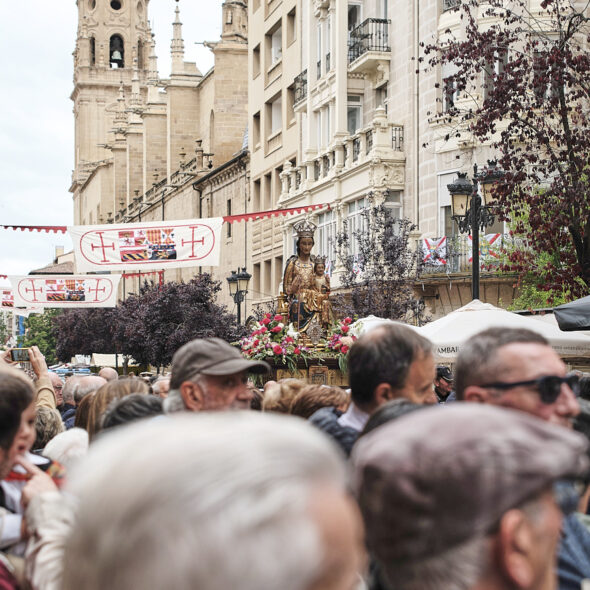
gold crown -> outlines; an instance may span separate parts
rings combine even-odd
[[[324,266],[326,265],[327,257],[327,256],[316,255],[314,260],[314,264],[324,264]]]
[[[313,238],[314,233],[317,227],[315,224],[307,220],[303,220],[293,226],[295,231],[297,234],[298,238],[309,237]]]

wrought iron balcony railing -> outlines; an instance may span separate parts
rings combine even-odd
[[[391,48],[389,44],[389,25],[391,21],[388,19],[381,19],[369,18],[352,30],[350,33],[348,45],[348,63],[350,64],[366,53],[371,51],[378,52],[390,52]]]
[[[307,97],[307,68],[297,76],[294,80],[294,103],[296,104],[303,100]]]
[[[392,148],[396,151],[403,151],[404,147],[404,130],[403,126],[393,126],[392,129]]]

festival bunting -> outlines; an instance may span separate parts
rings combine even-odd
[[[9,276],[8,278],[11,283],[15,306],[29,308],[33,307],[50,308],[115,307],[117,302],[117,290],[121,275],[29,275],[27,276]]]
[[[219,266],[219,261],[222,218],[212,218],[181,221],[153,222],[127,224],[87,226],[73,226],[68,228],[73,242],[77,272],[110,271],[129,269],[146,270],[201,266]]]
[[[239,214],[228,216],[222,218],[224,222],[230,223],[268,218],[288,215],[305,213],[324,208],[330,209],[330,205],[326,203],[322,203],[289,208]],[[69,230],[67,226],[21,225],[9,225],[1,224],[0,228],[21,231],[53,233],[65,233]],[[112,225],[107,226],[112,228]]]
[[[423,261],[428,265],[436,266],[447,265],[447,237],[443,236],[442,238],[436,238],[432,239],[424,237],[422,246],[423,252]]]

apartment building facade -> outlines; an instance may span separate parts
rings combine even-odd
[[[360,227],[360,212],[371,197],[387,206],[393,216],[409,218],[417,227],[414,239],[449,237],[462,246],[451,266],[431,269],[416,286],[435,316],[441,315],[470,300],[470,271],[467,235],[460,236],[452,219],[448,186],[460,171],[468,171],[476,161],[483,165],[492,154],[488,146],[477,145],[467,137],[447,140],[448,128],[443,116],[445,105],[444,77],[449,74],[436,69],[426,72],[417,60],[422,54],[421,42],[429,42],[451,30],[460,32],[461,20],[452,0],[256,0],[249,4],[249,120],[251,161],[251,189],[253,202],[260,210],[329,203],[331,207],[307,215],[317,226],[314,252],[327,256],[332,268],[332,286],[338,286],[338,267],[332,238],[346,226],[350,233]],[[295,216],[257,222],[251,244],[254,303],[269,301],[280,289],[284,261],[294,252],[293,224],[302,218]],[[514,295],[512,282],[489,276],[482,281],[482,298],[493,303],[509,303]],[[496,224],[489,232],[503,232],[502,224]]]

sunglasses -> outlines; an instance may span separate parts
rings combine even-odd
[[[554,376],[544,376],[537,379],[510,383],[502,382],[493,383],[479,386],[483,388],[490,388],[501,390],[507,390],[522,386],[534,386],[539,393],[541,401],[546,404],[552,404],[556,401],[560,394],[562,385],[567,384],[577,398],[580,393],[580,380],[578,375],[574,374],[569,374],[564,377]]]

